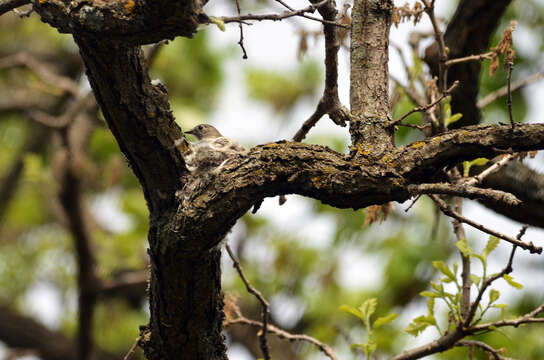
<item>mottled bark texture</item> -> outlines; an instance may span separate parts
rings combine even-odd
[[[68,2],[64,0],[45,0],[36,6],[36,11],[47,21],[62,30],[72,32],[86,66],[89,80],[108,125],[142,186],[150,212],[149,248],[151,275],[149,294],[151,317],[149,325],[142,327],[140,343],[148,359],[226,359],[224,340],[221,333],[223,316],[222,309],[220,254],[218,247],[231,227],[259,198],[290,193],[301,194],[340,208],[359,208],[391,201],[404,201],[419,191],[466,195],[471,198],[486,195],[483,189],[453,189],[449,184],[431,184],[445,167],[479,156],[491,157],[507,150],[520,151],[544,148],[544,125],[519,125],[513,130],[507,126],[482,126],[456,130],[400,148],[393,147],[391,128],[387,128],[389,109],[387,90],[387,45],[392,5],[391,1],[364,0],[355,2],[353,14],[352,71],[350,130],[353,142],[351,155],[341,154],[321,146],[285,141],[256,147],[228,162],[220,174],[196,177],[187,172],[183,160],[173,145],[182,135],[171,114],[165,88],[151,84],[140,49],[134,45],[182,34],[188,36],[194,32],[200,8],[197,3],[165,1],[151,2]],[[130,14],[121,16],[123,9]]]
[[[461,0],[452,19],[449,23],[444,36],[446,44],[450,50],[449,55],[450,59],[483,53],[491,46],[490,41],[503,13],[512,0]],[[485,179],[484,186],[502,190],[515,194],[523,203],[514,210],[508,207],[484,202],[486,206],[512,219],[535,226],[544,227],[544,193],[541,189],[544,182],[544,176],[532,170],[520,162],[511,162],[502,170]],[[455,64],[448,71],[448,80],[451,84],[455,79],[460,81],[459,85],[452,95],[451,105],[453,113],[463,113],[463,118],[451,126],[456,127],[478,124],[481,119],[481,113],[477,106],[481,63],[477,61]],[[439,59],[438,48],[435,43],[426,50],[425,61],[429,64],[434,75],[438,75],[438,65]],[[515,121],[523,121],[522,118]]]
[[[393,149],[393,129],[387,126],[390,109],[388,93],[388,50],[389,34],[393,4],[391,0],[367,0],[363,1],[355,1],[352,12],[351,65],[350,101],[352,116],[350,123],[350,131],[353,145],[352,154],[362,159],[372,162],[380,158]]]
[[[191,37],[196,30],[200,18],[206,17],[200,13],[207,0],[155,0],[151,1],[139,0],[120,0],[112,1],[90,0],[38,0],[33,2],[35,8],[39,13],[42,20],[64,33],[76,34],[82,37],[94,37],[99,40],[104,39],[121,41],[126,45],[139,45],[157,42],[166,39],[172,39],[177,36],[186,36]]]

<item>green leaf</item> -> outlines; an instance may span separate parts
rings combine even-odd
[[[414,336],[416,336],[427,327],[431,325],[436,325],[436,321],[433,315],[425,316],[423,315],[413,319],[412,324],[411,322],[405,330],[405,331]]]
[[[483,255],[484,259],[487,259],[487,256],[494,250],[495,250],[498,245],[500,241],[500,239],[494,236],[490,236],[488,241],[482,253],[482,257]]]
[[[420,296],[432,298],[440,297],[440,294],[433,292],[427,291],[423,291],[419,293]]]
[[[433,266],[453,281],[454,279],[455,281],[455,276],[453,272],[447,267],[443,261],[433,261],[432,264]]]
[[[434,316],[434,309],[435,301],[434,297],[430,297],[427,303],[428,316]]]
[[[469,257],[473,256],[473,257],[477,255],[471,247],[470,247],[465,238],[462,239],[456,242],[456,246],[461,252],[465,257]]]
[[[378,328],[395,320],[398,316],[398,314],[392,313],[384,317],[379,317],[373,324],[373,328]]]
[[[471,282],[477,285],[479,285],[480,281],[481,281],[481,277],[474,274],[472,274],[470,275],[471,279]]]
[[[340,312],[341,311],[343,311],[353,315],[357,317],[361,320],[364,321],[364,317],[363,314],[356,309],[347,305],[343,305],[339,307]]]
[[[504,274],[503,277],[506,282],[513,287],[517,289],[519,289],[523,288],[523,285],[513,280],[513,279],[514,278],[507,274]]]
[[[491,289],[489,293],[489,303],[491,304],[498,300],[500,296],[500,292],[499,291],[495,289]]]
[[[376,309],[377,305],[377,299],[375,298],[371,298],[363,302],[363,303],[358,309],[361,313],[363,315],[365,323],[368,327],[370,324],[370,318],[374,313]]]
[[[486,158],[479,158],[475,159],[470,162],[471,166],[474,165],[478,166],[482,166],[486,164],[489,160]]]
[[[459,113],[457,113],[453,115],[447,118],[446,117],[445,123],[447,128],[450,124],[452,124],[460,120],[463,116],[463,114]]]

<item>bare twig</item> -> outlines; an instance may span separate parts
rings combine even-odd
[[[268,325],[266,328],[267,332],[273,333],[281,339],[285,339],[289,341],[301,341],[308,342],[316,346],[328,357],[332,360],[338,360],[331,347],[321,342],[314,338],[304,334],[292,334],[286,331],[276,327],[272,325]],[[243,324],[261,328],[263,328],[263,324],[260,322],[248,319],[240,315],[238,318],[230,320],[224,325],[227,326],[237,324]]]
[[[446,90],[447,82],[447,69],[446,62],[448,58],[443,34],[439,26],[438,21],[434,13],[434,0],[431,1],[427,0],[422,0],[425,6],[424,10],[428,15],[432,24],[438,46],[440,58],[439,67],[439,88],[442,93]]]
[[[489,189],[484,189],[472,186],[467,186],[463,184],[435,183],[428,183],[426,184],[408,185],[407,188],[408,192],[413,195],[420,194],[440,194],[466,197],[472,199],[480,198],[511,206],[519,205],[522,202],[512,194],[497,190]]]
[[[239,24],[240,37],[238,43],[243,53],[242,59],[246,59],[248,58],[246,50],[244,46],[243,39],[244,41],[243,31],[243,27],[242,22],[237,23]],[[241,11],[240,4],[239,0],[235,0],[238,16],[242,15],[241,14]]]
[[[437,196],[431,194],[431,197],[437,204],[440,208],[446,215],[454,218],[461,222],[465,223],[477,229],[486,233],[497,237],[509,242],[531,252],[540,254],[542,251],[542,247],[536,246],[531,242],[527,243],[520,241],[520,240],[488,228],[469,219],[459,214],[452,209],[441,199]]]
[[[123,360],[129,360],[131,357],[135,352],[138,346],[138,344],[141,338],[141,336],[138,336],[133,344],[130,348],[127,353],[123,358]]]
[[[501,360],[505,358],[500,355],[499,350],[495,349],[483,342],[474,340],[461,340],[463,341],[459,341],[453,346],[460,347],[476,347],[480,348],[489,353],[491,357],[495,360]]]
[[[515,125],[512,112],[512,107],[511,86],[511,78],[513,67],[513,63],[510,61],[506,60],[507,62],[506,66],[507,68],[507,105],[510,123],[512,128],[513,129]]]
[[[494,53],[493,51],[482,54],[472,55],[464,57],[447,60],[445,64],[447,68],[448,67],[449,67],[456,64],[473,61],[478,61],[487,60],[491,59]]]
[[[323,20],[316,18],[304,16],[307,13],[312,13],[321,6],[330,1],[328,0],[323,0],[315,4],[312,4],[302,9],[290,11],[287,11],[281,14],[264,14],[260,15],[248,14],[235,17],[217,17],[225,23],[238,22],[251,21],[249,20],[260,21],[268,20],[275,21],[281,21],[281,20],[296,16],[301,16],[317,21],[324,23],[322,24],[332,25],[338,27],[348,28],[346,25],[325,19]]]
[[[483,98],[478,101],[477,106],[480,110],[484,108],[499,98],[507,95],[509,87],[505,86],[489,94]],[[522,88],[539,80],[544,78],[544,71],[540,71],[522,80],[515,82],[511,84],[510,91],[514,91],[518,89]]]
[[[255,288],[254,288],[246,277],[239,261],[234,254],[227,243],[225,246],[228,253],[233,262],[233,265],[237,271],[241,279],[245,285],[248,292],[254,295],[258,300],[261,304],[262,309],[261,312],[262,321],[261,326],[261,330],[258,334],[260,342],[260,347],[263,354],[265,360],[270,360],[270,355],[268,346],[266,338],[266,334],[268,326],[269,316],[269,303],[259,291]]]
[[[458,86],[459,82],[455,81],[450,87],[443,92],[439,98],[429,104],[423,106],[419,106],[409,111],[403,115],[399,118],[390,122],[388,126],[393,126],[397,125],[409,116],[414,113],[419,112],[423,112],[427,111],[442,101],[445,97],[449,96],[454,89]]]
[[[475,176],[463,182],[466,184],[469,185],[475,185],[480,183],[488,176],[498,171],[517,156],[517,154],[506,154],[503,158]]]
[[[30,4],[30,0],[2,0],[4,1],[0,1],[0,16],[4,14],[5,13],[27,4]]]
[[[407,212],[410,210],[421,197],[421,194],[417,195],[411,203],[404,211]]]
[[[510,326],[517,327],[522,324],[537,323],[544,323],[544,317],[536,317],[544,312],[544,303],[531,312],[519,318],[508,320],[502,320],[498,321],[474,326],[471,328],[471,332],[474,333],[491,330],[495,328],[502,327]]]

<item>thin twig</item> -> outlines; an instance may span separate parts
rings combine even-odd
[[[488,176],[498,171],[517,156],[517,154],[506,154],[503,158],[475,176],[462,183],[469,185],[475,185],[480,183]]]
[[[316,21],[322,22],[323,24],[332,25],[348,29],[349,27],[347,25],[338,23],[334,21],[327,20],[304,16],[308,12],[312,13],[321,6],[325,4],[331,0],[324,0],[316,4],[312,4],[302,9],[291,11],[287,11],[281,14],[269,14],[255,15],[250,13],[248,14],[235,17],[217,17],[225,23],[237,22],[250,21],[248,20],[261,21],[267,20],[276,21],[281,21],[281,20],[296,16],[303,16]]]
[[[242,59],[248,59],[247,53],[243,43],[244,39],[243,32],[243,26],[242,22],[237,23],[239,24],[240,37],[238,43],[243,53]],[[242,15],[241,14],[241,11],[240,4],[239,0],[235,0],[238,16]]]
[[[499,354],[499,350],[495,349],[483,342],[474,340],[461,340],[463,341],[459,341],[453,346],[460,347],[477,347],[482,349],[487,352],[492,356],[494,360],[500,360],[505,359]]]
[[[411,203],[404,211],[407,212],[410,210],[421,197],[422,195],[420,194],[415,197],[415,198]]]
[[[138,346],[138,344],[141,338],[141,336],[138,336],[133,344],[130,348],[127,353],[123,358],[123,360],[129,360],[132,355],[133,355],[136,350]]]
[[[531,252],[540,254],[542,251],[542,247],[536,246],[531,242],[526,243],[510,236],[506,235],[494,230],[490,229],[463,216],[459,214],[452,209],[441,199],[435,195],[429,195],[435,201],[442,211],[446,215],[454,218],[461,222],[465,223],[477,229],[486,233],[497,237],[509,242]]]
[[[448,59],[444,37],[434,13],[434,0],[430,2],[427,0],[422,0],[425,6],[424,10],[428,15],[431,21],[435,35],[435,38],[438,44],[439,53],[440,57],[439,68],[439,88],[442,93],[446,90],[447,82],[447,69],[446,62]]]
[[[471,332],[474,333],[491,330],[500,327],[510,326],[517,327],[522,324],[537,323],[544,323],[544,317],[536,317],[544,312],[544,303],[531,312],[519,318],[508,320],[502,320],[498,321],[474,326],[471,328]]]
[[[456,64],[473,61],[479,61],[491,59],[494,53],[493,51],[482,54],[472,55],[464,57],[447,60],[445,64],[447,68],[448,67],[449,67]]]
[[[258,334],[260,342],[260,347],[263,354],[265,360],[270,360],[270,355],[266,337],[267,327],[268,329],[269,313],[269,303],[259,291],[255,288],[254,288],[246,277],[244,273],[241,265],[239,261],[234,254],[227,243],[225,246],[228,253],[233,262],[233,265],[237,271],[241,279],[245,285],[248,292],[254,295],[258,300],[261,304],[262,309],[261,311],[262,321],[261,326],[261,330]]]
[[[428,183],[424,184],[413,184],[407,186],[407,190],[411,195],[424,194],[440,194],[465,197],[472,199],[484,199],[510,206],[515,206],[521,204],[521,201],[512,194],[498,190],[490,189],[484,189],[472,186],[468,186],[463,184],[437,183]]]
[[[470,276],[471,272],[470,259],[469,257],[464,255],[463,252],[459,251],[462,259],[462,272],[461,276],[462,280],[461,299],[461,321],[465,321],[469,319],[470,307],[470,300],[471,280]],[[461,221],[454,219],[453,222],[454,231],[458,241],[463,241],[466,237],[465,231]],[[455,205],[455,209],[457,213],[462,214],[462,205],[463,199],[460,197],[455,197],[453,200]]]
[[[328,357],[332,360],[338,360],[331,347],[310,336],[303,334],[292,334],[284,330],[278,328],[272,325],[268,325],[266,328],[267,332],[273,333],[281,339],[285,339],[289,341],[301,341],[308,342],[316,346]],[[263,324],[260,322],[248,319],[244,317],[239,317],[236,319],[232,319],[225,323],[225,326],[236,324],[244,324],[256,327],[263,328]]]
[[[508,86],[504,86],[499,89],[487,95],[483,98],[478,101],[477,106],[480,110],[484,108],[499,98],[505,96],[508,92]],[[518,89],[522,88],[535,82],[543,78],[544,78],[544,71],[540,71],[522,80],[512,83],[510,91],[514,91]]]
[[[503,277],[504,275],[509,274],[513,271],[513,261],[517,247],[517,245],[513,245],[508,261],[506,265],[500,272],[488,277],[484,279],[479,291],[475,300],[472,304],[470,310],[469,317],[465,319],[463,326],[467,327],[472,323],[478,323],[481,319],[482,315],[480,315],[480,318],[473,322],[472,320],[479,306],[484,293],[491,284],[498,279]],[[518,235],[518,240],[520,238]]]
[[[511,78],[513,67],[513,63],[509,60],[506,65],[507,67],[507,103],[509,118],[512,129],[514,129],[515,124],[514,121],[512,111],[512,107],[511,86]]]
[[[456,80],[450,87],[443,92],[439,98],[427,105],[421,106],[414,108],[403,115],[399,118],[390,122],[388,125],[389,127],[397,125],[409,116],[414,113],[419,112],[423,112],[427,111],[442,101],[445,97],[449,96],[454,89],[458,86],[459,82]]]

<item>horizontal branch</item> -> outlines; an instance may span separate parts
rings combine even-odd
[[[7,12],[30,3],[30,0],[2,0],[4,1],[0,1],[0,16]]]
[[[114,0],[89,2],[85,0],[66,1],[62,0],[42,0],[34,2],[34,10],[40,15],[41,20],[56,28],[60,33],[70,33],[82,37],[86,36],[113,41],[121,41],[126,45],[141,45],[155,43],[165,39],[172,39],[177,36],[192,37],[200,21],[207,16],[202,14],[202,7],[206,2],[194,0],[179,1],[175,0],[153,1]]]
[[[458,184],[435,183],[436,174],[448,166],[452,166],[461,161],[483,156],[492,157],[508,150],[517,151],[544,149],[544,124],[519,124],[512,130],[509,126],[491,125],[472,127],[447,132],[435,137],[397,149],[373,163],[351,158],[325,147],[286,141],[257,146],[245,156],[240,155],[226,163],[219,174],[197,177],[188,176],[183,190],[178,192],[179,208],[174,216],[173,239],[181,237],[186,251],[201,251],[217,245],[236,220],[254,205],[255,199],[293,193],[313,198],[339,208],[361,208],[390,201],[403,202],[415,194],[425,193],[449,194],[495,201],[512,207],[520,202],[514,196],[505,192]],[[195,238],[204,239],[206,241],[188,241]]]
[[[477,102],[477,106],[480,110],[484,108],[499,98],[507,95],[509,87],[505,86],[487,95],[481,99]],[[512,83],[510,89],[512,91],[514,91],[536,82],[544,77],[544,71],[540,71],[522,80]]]
[[[233,17],[219,17],[219,19],[225,23],[238,22],[251,21],[249,20],[260,21],[268,20],[273,21],[280,21],[292,17],[299,16],[306,17],[305,15],[308,13],[312,13],[321,6],[327,3],[330,0],[323,0],[315,4],[312,4],[302,9],[296,10],[286,11],[280,14],[263,14],[259,15],[249,14]],[[338,23],[334,21],[309,17],[309,19],[324,23],[325,24],[332,25],[345,28],[350,28],[343,24]]]
[[[526,243],[515,238],[501,233],[497,231],[488,228],[467,218],[450,208],[447,203],[442,200],[436,196],[432,196],[432,198],[442,211],[446,215],[454,218],[460,222],[465,223],[477,229],[490,235],[495,236],[506,241],[518,246],[533,253],[542,253],[542,247],[538,246],[535,246],[532,242]]]
[[[544,312],[544,303],[534,310],[527,314],[519,318],[508,320],[502,320],[490,323],[487,323],[474,326],[471,328],[471,332],[474,333],[491,330],[495,328],[508,326],[517,327],[522,324],[537,323],[544,323],[544,317],[536,317]]]

